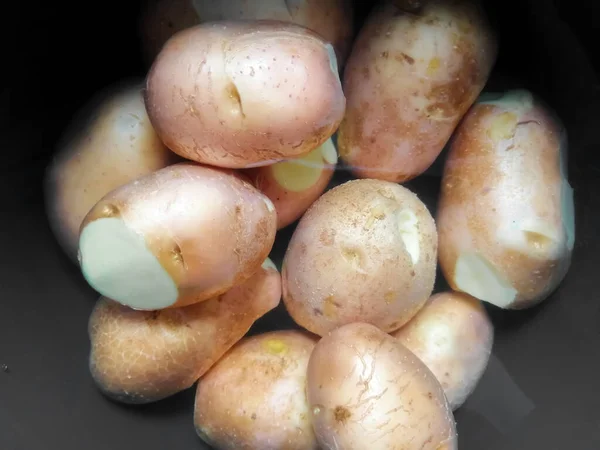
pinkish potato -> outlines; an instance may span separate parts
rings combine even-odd
[[[160,170],[111,192],[98,202],[83,221],[79,243],[80,263],[83,274],[90,285],[101,294],[134,309],[151,310],[185,306],[214,297],[245,281],[258,270],[273,246],[276,230],[276,213],[272,201],[233,171],[221,170],[190,163],[180,163]]]
[[[543,301],[557,288],[569,270],[575,235],[573,192],[567,178],[566,158],[567,146],[566,133],[559,121],[527,91],[515,90],[494,96],[486,95],[470,111],[456,132],[445,163],[437,220],[439,229],[439,262],[446,279],[453,290],[464,292],[501,308],[518,309],[530,307]]]
[[[214,448],[222,450],[317,450],[318,446],[312,429],[311,416],[306,396],[306,375],[309,358],[318,338],[301,331],[289,330],[271,332],[243,339],[230,350],[199,382],[196,395],[194,421],[197,433],[203,440]]]
[[[407,348],[415,354],[434,374],[442,386],[452,409],[457,410],[473,391],[487,367],[493,343],[494,332],[493,327],[480,301],[468,295],[451,291],[434,295],[409,323],[392,334]]]
[[[281,293],[280,277],[270,260],[266,260],[263,268],[247,281],[216,298],[190,306],[160,311],[135,311],[104,297],[99,300],[92,313],[89,323],[89,335],[91,342],[90,371],[99,388],[109,397],[124,403],[147,403],[160,400],[191,387],[221,356],[246,334],[254,322],[279,304]]]
[[[267,165],[287,159],[304,156],[325,142],[336,130],[343,117],[345,104],[333,48],[314,33],[303,27],[277,22],[215,22],[197,26],[178,33],[167,42],[148,73],[145,103],[150,119],[161,138],[174,152],[185,158],[213,166],[238,169]]]
[[[482,11],[468,0],[431,0],[417,12],[403,12],[390,2],[383,2],[374,9],[360,33],[350,55],[344,75],[344,91],[347,97],[347,110],[338,135],[338,147],[341,159],[348,165],[357,177],[403,182],[422,174],[438,157],[460,120],[484,87],[496,58],[496,43]]]
[[[112,87],[92,101],[73,120],[63,139],[63,143],[55,154],[46,171],[44,183],[46,209],[50,225],[60,246],[73,261],[77,261],[77,249],[80,226],[85,215],[106,194],[116,188],[180,160],[178,156],[166,148],[155,132],[147,116],[143,99],[141,82],[129,81]]]
[[[308,400],[312,412],[313,426],[320,448],[327,449],[361,450],[370,449],[393,449],[456,450],[458,446],[454,418],[441,386],[429,369],[412,353],[395,339],[372,325],[361,323],[355,323],[340,327],[322,338],[315,347],[310,358],[307,372]]]
[[[284,257],[282,273],[284,303],[291,316],[299,325],[320,336],[344,324],[355,322],[368,322],[388,332],[398,329],[412,318],[431,295],[435,281],[437,254],[437,235],[434,221],[427,208],[414,193],[395,183],[376,180],[353,180],[338,186],[323,194],[303,216],[294,232]]]

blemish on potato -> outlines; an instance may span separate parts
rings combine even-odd
[[[542,250],[546,248],[551,245],[552,245],[553,241],[551,238],[540,233],[532,231],[524,231],[526,241],[528,245],[538,250]]]
[[[362,266],[362,256],[360,250],[352,248],[346,247],[342,247],[341,252],[343,257],[354,269],[359,271],[363,271]]]
[[[100,214],[101,217],[109,218],[118,216],[120,212],[118,207],[116,205],[112,204],[107,204],[102,207]]]
[[[498,115],[494,120],[488,132],[488,136],[495,141],[499,141],[509,139],[513,137],[515,133],[518,122],[518,119],[515,113],[509,112],[505,112]]]
[[[283,355],[287,353],[288,349],[287,345],[283,341],[276,339],[270,339],[264,342],[265,347],[270,354],[277,355]]]
[[[339,303],[335,301],[335,297],[333,295],[329,295],[324,301],[324,313],[327,317],[332,318],[336,316],[337,310],[337,309],[341,307]]]
[[[384,299],[387,305],[391,304],[394,300],[396,296],[395,297],[395,293],[390,291],[385,294],[384,295]]]
[[[439,58],[435,57],[430,60],[430,61],[427,68],[427,73],[430,77],[431,76],[435,75],[441,66],[441,62]]]
[[[371,229],[376,221],[383,220],[386,216],[384,209],[382,205],[377,205],[371,209],[367,218],[367,220],[364,226],[365,229]]]
[[[337,423],[345,424],[351,416],[351,415],[350,411],[346,408],[342,406],[337,406],[334,410],[334,417]]]

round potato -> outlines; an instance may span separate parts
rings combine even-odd
[[[480,301],[465,294],[450,291],[434,295],[409,323],[392,334],[407,348],[426,364],[441,384],[452,409],[456,410],[462,405],[475,388],[487,366],[492,349],[494,334],[493,326]]]
[[[89,334],[91,345],[89,364],[92,376],[101,391],[109,397],[124,403],[140,404],[158,401],[190,387],[229,349],[246,334],[254,322],[279,304],[281,296],[281,277],[270,261],[266,260],[262,268],[246,282],[211,300],[186,307],[159,311],[136,311],[103,297],[96,304],[89,321]]]
[[[520,309],[532,306],[544,300],[557,288],[569,269],[575,236],[573,192],[567,179],[566,156],[567,146],[566,133],[559,121],[526,90],[512,90],[503,94],[483,96],[480,102],[471,109],[458,129],[449,151],[444,170],[437,219],[439,230],[439,263],[446,279],[453,290],[464,292],[501,308]]]
[[[230,350],[198,383],[196,396],[194,422],[198,435],[213,448],[221,450],[314,450],[318,448],[312,427],[311,416],[306,396],[306,372],[309,358],[318,338],[298,330],[271,332],[243,339]]]
[[[200,25],[178,33],[166,43],[148,74],[145,102],[149,116],[157,132],[168,147],[181,156],[198,162],[224,168],[244,168],[268,165],[281,160],[303,156],[325,142],[337,129],[344,113],[345,103],[333,48],[314,33],[303,27],[279,22],[257,21],[253,22],[223,22]]]
[[[423,173],[436,159],[461,119],[483,88],[489,76],[496,57],[496,42],[481,10],[468,0],[431,0],[417,12],[404,12],[391,2],[383,2],[375,7],[358,37],[348,61],[344,76],[344,91],[347,97],[347,110],[338,134],[338,148],[342,159],[357,177],[379,179],[396,182],[405,182]]]
[[[166,148],[155,132],[146,113],[142,94],[143,82],[127,81],[111,88],[89,103],[73,120],[63,139],[62,145],[55,154],[46,171],[44,185],[46,210],[51,228],[62,250],[75,262],[77,258],[79,229],[83,219],[92,207],[107,193],[120,186],[178,161],[181,158]]]
[[[325,190],[333,176],[337,162],[337,152],[331,139],[328,139],[325,143],[302,158],[282,162],[267,166],[250,169],[246,169],[245,173],[252,181],[255,186],[271,199],[277,212],[277,228],[281,229],[296,221]]]
[[[257,270],[268,255],[273,245],[276,231],[276,213],[272,202],[249,183],[230,171],[206,167],[191,163],[180,163],[168,167],[114,190],[97,203],[83,221],[79,243],[80,266],[86,280],[99,293],[133,309],[152,310],[184,306],[214,297],[245,281]]]
[[[431,294],[435,280],[437,255],[437,235],[434,221],[427,208],[411,191],[395,183],[376,180],[353,180],[338,186],[322,195],[303,216],[294,232],[284,257],[282,273],[284,303],[291,316],[299,325],[320,336],[337,327],[352,322],[369,322],[387,332],[396,330],[410,320],[424,304]]]
[[[343,326],[323,337],[314,348],[309,361],[307,374],[308,400],[312,410],[313,428],[321,448],[350,450],[387,449],[454,450],[458,448],[454,418],[441,386],[429,369],[413,354],[395,339],[372,325],[361,323],[356,323]]]

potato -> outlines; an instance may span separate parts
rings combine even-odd
[[[146,113],[142,93],[142,83],[135,81],[127,81],[111,88],[94,99],[73,119],[58,149],[46,170],[44,184],[46,210],[51,228],[62,250],[75,262],[77,258],[79,229],[83,219],[96,202],[113,189],[176,162],[180,158],[164,146],[154,130]]]
[[[277,212],[277,228],[281,229],[296,221],[325,190],[333,176],[337,161],[337,152],[330,138],[325,143],[302,158],[290,160],[267,166],[250,169],[246,169],[245,173],[252,181],[255,186],[271,199]]]
[[[352,180],[336,187],[322,195],[303,216],[293,234],[284,257],[282,273],[284,303],[291,316],[299,325],[320,336],[344,324],[360,321],[370,323],[387,332],[396,330],[410,320],[424,304],[431,294],[435,280],[437,255],[437,235],[434,221],[427,208],[411,191],[394,183],[376,180]]]
[[[496,42],[482,12],[470,0],[431,0],[417,13],[403,12],[388,1],[376,6],[361,31],[350,55],[344,75],[344,91],[347,97],[347,110],[338,135],[338,148],[341,158],[351,169],[355,176],[398,182],[405,182],[423,173],[439,155],[458,123],[484,87],[496,58]]]
[[[309,360],[307,375],[308,401],[312,410],[313,428],[321,448],[350,450],[387,449],[454,450],[458,448],[454,418],[441,386],[429,369],[413,354],[395,339],[372,325],[360,322],[343,326],[323,337],[316,345]]]
[[[479,300],[465,294],[450,291],[434,295],[411,321],[399,330],[392,333],[401,343],[418,357],[430,369],[442,386],[452,409],[457,410],[473,391],[487,367],[493,344],[494,333],[493,326]]]
[[[202,163],[225,168],[244,168],[268,165],[281,160],[303,156],[325,142],[337,129],[345,111],[345,100],[337,70],[335,53],[330,45],[305,28],[285,23],[258,21],[254,22],[225,22],[200,25],[178,33],[166,43],[148,74],[145,102],[150,119],[164,143],[182,157]]]
[[[566,155],[567,147],[566,133],[559,120],[527,90],[511,90],[495,96],[486,95],[468,114],[457,131],[448,154],[443,176],[437,219],[439,230],[439,263],[446,279],[453,290],[464,292],[501,308],[518,309],[530,307],[544,300],[557,288],[569,269],[575,236],[573,192],[567,179]]]
[[[158,401],[190,387],[229,349],[246,334],[254,322],[279,304],[281,295],[280,276],[270,260],[266,260],[262,268],[246,282],[211,300],[186,307],[159,311],[135,311],[103,296],[95,306],[89,321],[89,335],[91,343],[89,366],[94,380],[104,394],[120,402],[138,404]]]
[[[111,192],[96,204],[83,221],[79,243],[80,265],[85,279],[99,293],[133,309],[152,310],[184,306],[214,297],[247,280],[260,266],[273,246],[276,230],[276,212],[271,201],[246,181],[229,171],[206,167],[191,163],[181,163],[160,170]]]
[[[309,357],[318,338],[297,330],[281,330],[245,338],[233,347],[198,383],[195,405],[194,422],[198,435],[213,448],[221,450],[280,450],[318,450],[312,426],[306,395],[306,374]]]

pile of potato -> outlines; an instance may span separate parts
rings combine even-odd
[[[152,63],[144,82],[129,81],[99,97],[74,123],[46,173],[46,197],[49,222],[64,251],[79,264],[84,278],[100,295],[89,321],[91,375],[104,394],[123,403],[156,402],[197,384],[194,423],[198,435],[215,449],[365,449],[447,450],[458,448],[453,412],[470,396],[487,366],[493,343],[493,327],[481,302],[507,309],[529,308],[549,297],[568,272],[575,236],[573,197],[566,170],[567,137],[558,118],[533,94],[525,90],[482,93],[496,61],[498,42],[480,6],[470,0],[379,1],[360,30],[355,30],[352,3],[346,0],[160,0],[151,2],[142,19],[145,54]],[[429,211],[417,195],[402,184],[423,174],[447,147],[437,211]],[[246,336],[255,321],[277,307],[281,301],[299,327]],[[279,230],[299,220],[279,271],[269,257]],[[433,294],[437,263],[452,290]],[[350,171],[353,179],[329,189],[335,169]]]

